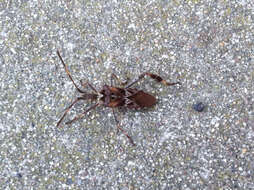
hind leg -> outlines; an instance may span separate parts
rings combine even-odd
[[[153,79],[160,83],[161,83],[167,86],[170,86],[178,84],[180,85],[181,84],[180,82],[170,83],[166,81],[158,75],[152,73],[146,72],[142,74],[138,77],[139,78],[130,84],[125,87],[128,88],[129,88],[135,84],[143,79],[144,79],[145,76],[148,76]]]

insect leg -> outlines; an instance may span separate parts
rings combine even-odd
[[[135,144],[132,139],[127,133],[125,130],[120,127],[120,123],[117,119],[115,113],[114,108],[112,108],[113,113],[115,121],[116,121],[117,127],[118,129],[122,131],[125,136],[129,139],[131,144],[134,146],[135,146]]]
[[[98,94],[98,92],[91,84],[87,82],[83,82],[81,79],[80,82],[84,89],[87,85],[94,91],[94,92]]]
[[[57,127],[61,124],[61,123],[64,118],[71,108],[71,107],[79,101],[83,99],[82,97],[80,97],[76,98],[73,102],[74,103],[70,103],[72,104],[67,108],[66,109],[63,115],[59,121],[58,120]]]
[[[135,84],[144,78],[146,75],[155,80],[158,82],[159,82],[167,86],[169,86],[178,84],[180,85],[181,83],[180,82],[170,83],[161,78],[160,76],[152,73],[147,72],[142,74],[141,74],[138,79],[133,82],[125,87],[128,88]]]
[[[100,103],[98,103],[94,105],[89,108],[79,115],[77,116],[73,119],[67,122],[66,123],[66,124],[70,124],[79,119],[83,118],[87,112],[89,112],[91,110],[96,108],[99,104]]]
[[[62,63],[69,78],[72,82],[77,90],[81,93],[86,93],[80,89],[76,84],[73,79],[68,69],[66,64],[64,62],[61,56],[59,51],[57,49],[57,54],[61,61],[61,63]]]
[[[111,86],[115,86],[113,83],[113,79],[116,79],[121,86],[125,86],[128,82],[129,79],[127,78],[128,79],[124,82],[122,82],[113,72],[111,75]]]

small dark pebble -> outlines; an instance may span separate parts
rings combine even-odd
[[[205,107],[206,107],[205,104],[201,103],[203,102],[199,102],[195,104],[193,104],[193,109],[196,111],[200,112],[204,111]]]
[[[17,173],[17,177],[20,178],[22,178],[22,174],[21,173]]]

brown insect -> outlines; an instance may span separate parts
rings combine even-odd
[[[114,109],[120,107],[124,107],[136,109],[140,109],[152,107],[156,102],[156,98],[153,96],[140,90],[133,88],[129,88],[142,79],[146,76],[148,76],[157,81],[165,85],[170,86],[180,84],[179,82],[171,83],[167,82],[157,75],[147,72],[144,73],[139,76],[138,79],[122,88],[116,87],[113,86],[113,78],[119,80],[115,74],[111,74],[111,86],[105,84],[102,88],[102,90],[98,92],[90,83],[85,83],[85,84],[81,81],[81,86],[85,87],[88,85],[94,93],[88,93],[85,91],[80,89],[74,81],[58,50],[56,55],[58,55],[63,65],[68,76],[77,90],[81,95],[75,99],[65,111],[63,115],[59,121],[58,120],[57,126],[59,126],[66,115],[72,107],[75,104],[81,100],[87,100],[89,99],[93,101],[97,100],[97,103],[93,105],[82,113],[66,123],[66,124],[70,124],[75,121],[85,116],[87,112],[99,106],[109,107],[112,108],[113,113],[117,126],[117,128],[123,132],[125,136],[129,139],[132,145],[135,145],[132,139],[125,130],[120,127],[120,122],[117,120]]]

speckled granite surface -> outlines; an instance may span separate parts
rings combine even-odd
[[[182,1],[110,1],[63,0],[59,1],[5,1],[0,1],[0,172],[0,189],[145,189],[170,189],[174,190],[207,189],[254,189],[254,151],[253,147],[254,133],[254,54],[254,10],[250,0],[234,1],[200,1],[196,0]],[[166,87],[148,79],[139,83],[136,87],[152,93],[158,98],[158,103],[154,108],[142,111],[124,110],[118,112],[122,126],[132,137],[137,146],[133,148],[124,135],[117,132],[112,113],[110,109],[100,107],[92,111],[83,119],[75,123],[57,128],[56,124],[66,108],[78,95],[67,76],[56,54],[56,49],[60,51],[75,80],[79,84],[80,79],[91,82],[98,90],[104,84],[110,84],[110,76],[113,71],[122,80],[128,78],[135,79],[144,71],[156,72],[169,81],[181,81],[182,86]],[[92,104],[88,101],[78,104],[66,117],[66,122]],[[204,111],[196,105],[201,102],[204,107]]]

